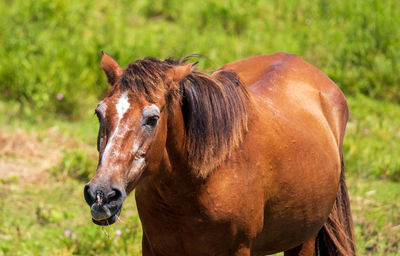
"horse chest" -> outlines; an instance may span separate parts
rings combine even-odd
[[[153,252],[157,254],[166,255],[228,255],[235,242],[235,234],[232,233],[232,225],[228,222],[220,222],[211,220],[206,217],[196,214],[184,216],[163,208],[156,210],[157,207],[154,204],[154,208],[141,208],[140,212],[142,224],[146,238]]]
[[[137,204],[145,236],[152,250],[163,255],[187,255],[190,251],[190,255],[231,255],[233,250],[237,247],[240,240],[246,238],[249,234],[251,229],[252,221],[247,217],[251,216],[237,207],[227,207],[226,202],[219,197],[223,195],[207,196],[206,192],[202,197],[190,198],[193,200],[172,200],[167,203],[165,201],[161,201],[158,195],[140,190],[136,192]]]

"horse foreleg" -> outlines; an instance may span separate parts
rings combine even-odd
[[[249,256],[251,255],[249,246],[247,245],[249,244],[240,244],[236,251],[235,251],[233,255],[236,256]]]
[[[306,241],[302,244],[292,249],[288,250],[284,252],[284,256],[312,256],[314,255],[315,247],[316,236]]]

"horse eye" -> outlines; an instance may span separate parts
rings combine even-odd
[[[155,115],[156,116],[152,116],[148,118],[147,119],[145,123],[146,126],[149,126],[153,128],[156,126],[159,118],[159,116]]]

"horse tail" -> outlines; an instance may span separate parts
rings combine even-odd
[[[317,238],[315,249],[315,255],[332,256],[336,255],[341,256],[345,256],[356,255],[354,239],[353,223],[348,192],[345,180],[343,156],[341,154],[341,172],[339,185],[336,200],[327,221],[319,232]]]

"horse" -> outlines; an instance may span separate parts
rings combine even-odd
[[[96,173],[84,189],[84,197],[90,208],[92,220],[96,225],[111,225],[119,218],[124,200],[134,189],[137,207],[143,230],[142,255],[266,255],[284,251],[284,255],[355,255],[353,227],[348,193],[345,180],[342,145],[349,110],[345,97],[336,84],[315,67],[294,54],[278,53],[247,58],[224,65],[211,74],[198,70],[184,58],[180,61],[149,58],[133,62],[124,69],[111,57],[103,52],[101,63],[110,87],[95,110],[100,124],[97,143],[99,158]]]

